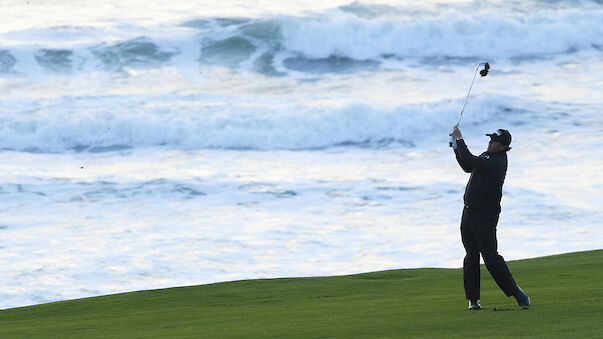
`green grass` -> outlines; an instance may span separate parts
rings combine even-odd
[[[418,269],[386,271],[349,276],[287,279],[253,280],[129,293],[39,305],[0,311],[0,338],[172,338],[201,337],[208,338],[231,337],[399,337],[484,337],[603,338],[603,250],[599,250],[508,262],[516,279],[532,299],[532,305],[527,311],[517,306],[514,299],[505,297],[482,266],[482,311],[469,311],[464,297],[461,269]]]

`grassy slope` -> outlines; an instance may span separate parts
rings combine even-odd
[[[65,337],[173,338],[178,337],[265,337],[269,336],[330,337],[508,337],[516,336],[580,338],[603,337],[603,250],[598,250],[510,262],[509,266],[516,279],[532,299],[533,305],[527,310],[517,307],[513,298],[505,298],[482,266],[482,297],[483,311],[467,311],[462,284],[462,271],[458,269],[421,269],[388,271],[337,277],[255,280],[129,293],[33,306],[0,311],[0,338]]]

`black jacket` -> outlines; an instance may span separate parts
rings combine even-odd
[[[464,199],[464,203],[467,207],[480,210],[499,213],[501,208],[500,203],[502,195],[502,189],[507,169],[507,156],[506,151],[494,153],[483,152],[479,157],[473,155],[468,149],[464,141],[461,139],[457,141],[457,147],[454,151],[456,156],[457,161],[464,171],[471,174],[465,190]]]

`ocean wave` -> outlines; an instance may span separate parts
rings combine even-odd
[[[76,151],[99,152],[118,151],[131,148],[161,146],[171,148],[194,149],[229,149],[276,150],[322,149],[332,147],[369,147],[380,148],[393,145],[411,147],[435,134],[446,136],[450,127],[457,119],[460,100],[446,101],[428,104],[404,105],[389,108],[359,103],[352,103],[334,108],[307,107],[296,105],[273,106],[269,108],[232,105],[212,108],[178,108],[173,97],[169,102],[173,105],[168,114],[158,103],[145,103],[152,108],[142,110],[132,109],[132,101],[145,101],[146,99],[127,97],[107,97],[99,98],[66,98],[45,104],[43,108],[31,109],[26,113],[5,114],[0,120],[0,149],[36,152],[53,152]],[[530,118],[525,114],[516,114],[525,103],[516,104],[514,99],[499,96],[483,95],[471,101],[471,120],[474,125],[494,120],[509,121],[514,117]],[[159,101],[163,98],[147,99]],[[73,106],[74,112],[68,110]]]
[[[176,51],[167,51],[161,50],[158,46],[148,39],[144,37],[140,37],[134,39],[109,45],[105,43],[92,49],[93,53],[103,64],[107,70],[120,70],[126,67],[158,67],[169,61]]]
[[[348,15],[329,20],[321,18],[291,18],[281,19],[282,42],[285,49],[313,58],[327,58],[331,56],[347,57],[358,60],[378,60],[386,56],[394,56],[398,58],[416,58],[446,56],[451,57],[479,57],[491,59],[509,58],[521,55],[559,54],[572,50],[591,49],[593,44],[597,44],[602,40],[603,26],[597,23],[603,22],[603,11],[585,12],[578,10],[569,10],[562,12],[549,12],[519,15],[505,15],[494,11],[482,13],[476,15],[452,11],[442,15],[400,20],[384,19],[370,20]]]
[[[7,72],[11,71],[11,70],[16,63],[16,59],[15,58],[10,52],[11,51],[4,50],[0,50],[0,73]]]
[[[72,70],[74,53],[70,50],[60,49],[41,49],[36,52],[35,57],[39,65],[49,71],[54,72],[68,72]]]
[[[486,6],[482,9],[464,10],[460,7],[444,6],[435,11],[417,11],[389,6],[352,3],[346,6],[300,16],[283,15],[255,18],[195,18],[170,26],[152,29],[129,24],[104,29],[69,26],[38,28],[1,34],[3,46],[0,52],[0,73],[15,72],[32,73],[27,60],[33,58],[41,68],[48,72],[61,73],[102,69],[109,71],[121,71],[126,68],[155,68],[185,63],[181,68],[223,66],[231,68],[242,68],[272,75],[285,73],[289,71],[317,73],[324,72],[338,72],[342,62],[369,62],[375,66],[389,59],[406,60],[443,60],[459,58],[472,58],[489,60],[539,58],[586,50],[599,52],[603,42],[603,8],[576,5],[530,11],[508,10]],[[183,56],[183,51],[194,51]]]
[[[255,52],[256,48],[249,40],[242,37],[237,36],[235,37],[231,37],[223,40],[215,41],[210,40],[205,43],[201,50],[201,54],[200,61],[203,63],[218,64],[233,67],[237,67],[242,62],[247,59]]]

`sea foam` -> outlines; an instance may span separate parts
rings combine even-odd
[[[0,33],[0,74],[15,73],[30,75],[39,69],[30,67],[32,59],[48,73],[75,73],[95,69],[116,72],[128,67],[145,68],[159,68],[182,64],[181,68],[224,66],[231,68],[245,68],[274,75],[276,70],[300,70],[299,63],[309,59],[307,67],[300,69],[313,71],[311,60],[371,60],[378,63],[391,59],[437,59],[444,60],[458,58],[485,59],[540,58],[586,50],[599,51],[603,43],[603,8],[595,7],[586,11],[581,8],[561,8],[537,11],[465,10],[453,7],[445,11],[409,14],[401,10],[365,15],[375,9],[343,7],[300,15],[267,15],[262,17],[238,18],[203,17],[155,27],[137,26],[133,24],[108,27],[55,26]]]
[[[164,98],[144,98],[145,105],[152,108],[129,110],[127,115],[121,105],[128,106],[135,100],[131,97],[104,97],[95,99],[83,97],[43,101],[35,112],[5,116],[0,121],[0,148],[4,149],[43,152],[112,148],[156,146],[181,147],[192,149],[212,148],[219,149],[311,149],[345,145],[380,147],[394,143],[410,145],[433,133],[442,134],[457,117],[460,100],[448,100],[434,103],[402,105],[388,108],[359,102],[345,104],[339,107],[306,107],[295,105],[274,106],[270,108],[229,105],[216,107],[178,108],[170,108],[146,100],[169,100]],[[472,101],[472,121],[479,121],[508,119],[516,111],[526,104],[515,103],[513,98],[485,95]],[[171,98],[169,102],[173,104],[177,98]],[[170,114],[161,113],[169,109]],[[11,102],[4,102],[11,107]]]

